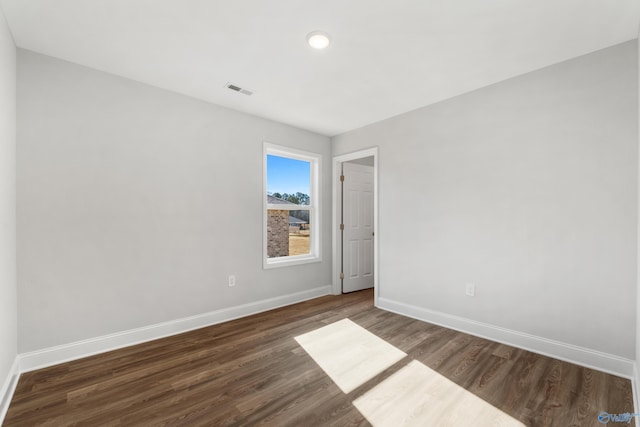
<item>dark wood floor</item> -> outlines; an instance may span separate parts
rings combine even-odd
[[[397,364],[349,394],[343,393],[295,341],[294,337],[346,317],[408,354],[407,360],[418,360],[528,426],[601,426],[596,417],[602,410],[611,413],[633,412],[631,385],[628,380],[418,321],[374,308],[370,290],[341,296],[330,296],[167,338],[23,374],[20,379],[5,421],[4,426],[69,425],[103,426],[168,425],[199,426],[254,425],[295,426],[329,425],[334,426],[365,426],[369,424],[352,404],[354,399],[399,369],[403,363]]]

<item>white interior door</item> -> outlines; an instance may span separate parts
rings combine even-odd
[[[343,211],[342,215],[344,227],[342,246],[343,250],[343,292],[350,292],[373,287],[374,283],[374,180],[373,167],[350,163],[343,163]]]

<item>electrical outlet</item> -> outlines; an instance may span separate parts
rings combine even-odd
[[[236,279],[235,275],[229,275],[228,278],[228,286],[231,287],[236,285]]]
[[[471,283],[467,283],[466,285],[465,292],[467,296],[475,296],[475,284]]]

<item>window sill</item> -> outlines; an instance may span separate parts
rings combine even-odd
[[[307,264],[321,262],[321,257],[317,256],[301,255],[303,256],[293,256],[289,257],[273,258],[265,259],[263,263],[263,269],[270,269],[291,266]]]

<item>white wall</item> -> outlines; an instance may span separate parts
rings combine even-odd
[[[640,407],[638,399],[637,390],[640,383],[640,193],[639,194],[638,201],[639,205],[638,210],[638,247],[637,254],[638,258],[637,263],[637,272],[636,297],[636,312],[635,359],[635,378],[634,376],[636,393],[634,396],[636,413]],[[639,103],[637,120],[638,120],[639,131],[638,136],[638,144],[640,147],[640,41],[637,45],[638,67],[638,72],[637,76],[638,82],[638,99]],[[640,192],[640,170],[638,172],[638,177],[639,183],[638,188]],[[638,162],[640,168],[640,148]],[[639,28],[639,37],[640,35],[640,26]]]
[[[635,40],[540,70],[331,138],[334,156],[372,146],[379,146],[380,206],[380,298],[613,355],[630,360],[635,359],[636,263],[638,208],[638,167],[637,48]],[[477,284],[476,297],[464,296],[465,283]]]
[[[330,143],[326,137],[234,111],[28,51],[18,50],[18,213],[19,352],[27,352],[324,286],[331,284],[330,244],[323,245],[323,262],[266,271],[262,269],[262,166],[263,140],[322,154],[323,158],[323,241],[330,242]],[[227,286],[227,274],[236,274],[237,286]]]
[[[2,10],[0,8],[0,404],[11,373],[11,369],[17,354],[17,313],[16,290],[16,49],[12,37],[5,20]]]

